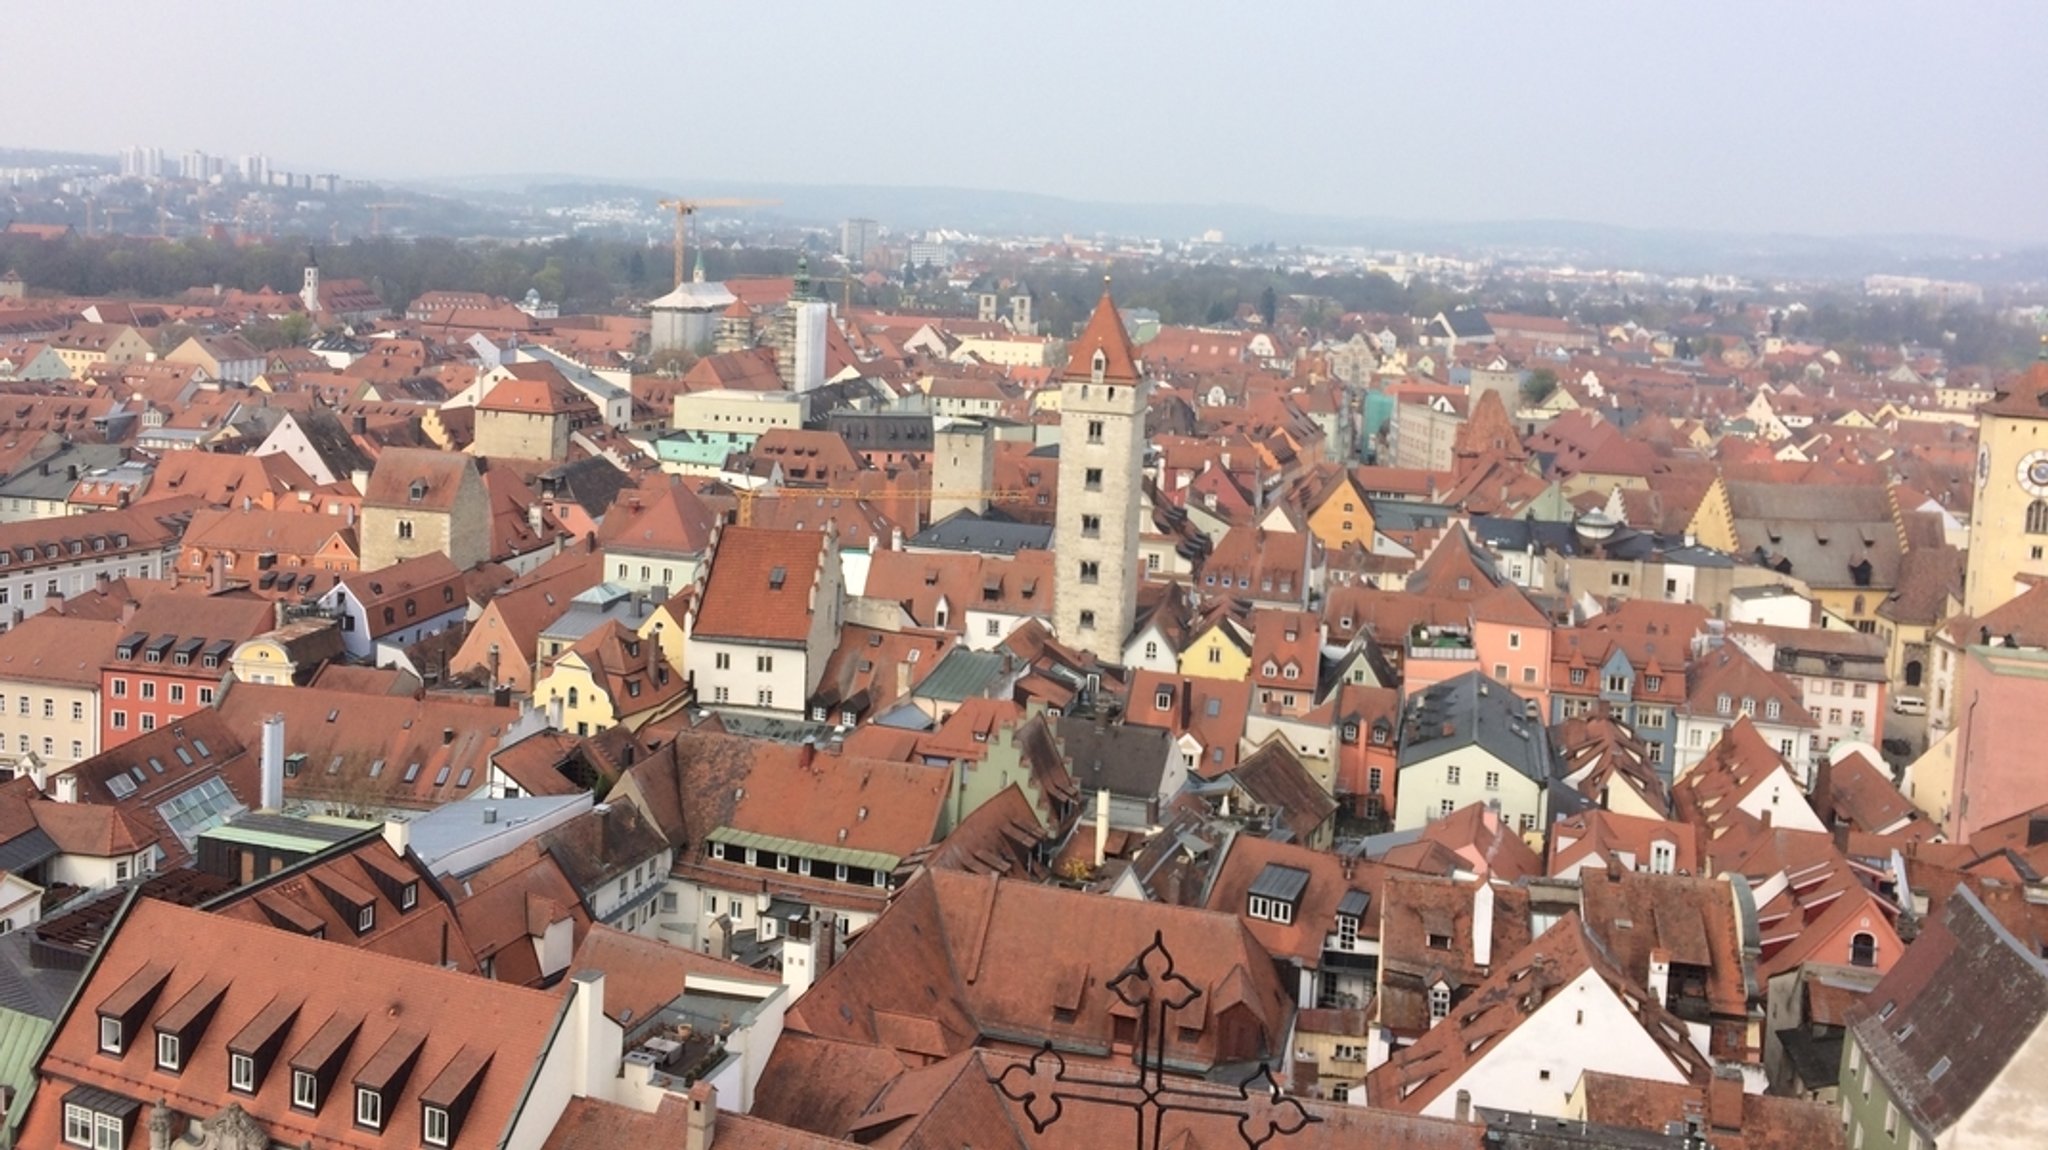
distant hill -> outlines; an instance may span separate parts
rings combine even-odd
[[[564,174],[511,174],[442,181],[436,187],[457,194],[478,194],[500,204],[509,193],[564,203],[597,197],[660,197],[676,186],[699,188],[706,194],[781,200],[762,214],[830,228],[849,216],[872,217],[897,230],[956,229],[987,234],[1113,236],[1184,239],[1218,228],[1232,244],[1305,245],[1429,251],[1449,255],[1503,257],[1680,274],[1718,273],[1771,278],[1849,279],[1883,271],[2005,283],[2048,279],[2048,249],[1937,235],[1828,237],[1775,233],[1741,234],[1684,229],[1643,229],[1571,220],[1537,220],[1465,222],[1400,220],[1366,213],[1345,217],[1292,213],[1243,204],[1118,203],[1074,200],[1040,194],[959,188],[802,184],[697,179],[683,182],[599,180]]]

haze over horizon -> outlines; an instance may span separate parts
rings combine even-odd
[[[523,0],[464,6],[369,3],[245,7],[218,21],[138,0],[110,0],[93,11],[122,34],[97,39],[88,71],[65,53],[23,53],[12,71],[20,91],[65,93],[2,131],[2,145],[110,153],[132,144],[243,154],[365,178],[428,180],[559,171],[594,180],[684,180],[682,190],[714,196],[731,182],[977,188],[1119,203],[1242,204],[1301,214],[1458,222],[1563,219],[1636,227],[1824,235],[1941,234],[2009,241],[2047,241],[2048,73],[2033,60],[2048,31],[2048,7],[2011,2],[1971,5],[1967,21],[1891,0],[1847,7],[1739,2],[1693,7],[1571,3],[1533,9],[1504,1],[1379,8],[1322,0],[1265,10],[1206,3],[1089,6],[1069,0],[990,10],[921,0],[850,7],[812,1],[713,8],[626,3],[575,10]],[[7,11],[20,44],[77,31],[75,4],[18,0]]]

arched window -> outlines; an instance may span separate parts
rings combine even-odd
[[[2026,532],[2030,534],[2048,534],[2048,501],[2037,499],[2030,504],[2026,514]]]
[[[1091,378],[1093,382],[1099,383],[1103,381],[1106,369],[1106,355],[1102,349],[1098,348],[1094,353],[1091,363]]]
[[[1852,966],[1863,967],[1875,967],[1877,947],[1874,935],[1868,932],[1859,932],[1852,936],[1850,952],[1850,962]]]
[[[571,709],[578,707],[578,688],[571,686],[567,693],[567,704]]]

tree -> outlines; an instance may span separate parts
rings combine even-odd
[[[629,257],[627,275],[629,284],[636,289],[644,285],[647,273],[643,254],[639,249],[635,249]]]
[[[1259,298],[1258,310],[1264,324],[1269,327],[1273,325],[1277,315],[1278,303],[1277,294],[1274,288],[1269,284],[1262,292]]]
[[[1558,378],[1550,368],[1537,368],[1529,373],[1521,383],[1520,393],[1524,401],[1529,404],[1539,404],[1547,400],[1558,387]]]

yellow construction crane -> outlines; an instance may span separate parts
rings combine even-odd
[[[834,498],[876,501],[918,493],[871,492],[852,489],[819,488],[785,486],[770,489],[736,488],[734,492],[738,504],[737,525],[752,526],[754,502],[762,498]],[[986,501],[1028,499],[1032,493],[1026,490],[993,489],[964,491],[922,492],[928,500],[935,497],[950,499],[978,499]]]
[[[658,201],[658,207],[674,211],[674,274],[677,287],[685,282],[685,242],[688,217],[705,208],[718,208],[780,205],[780,200],[740,198],[716,198],[694,199],[673,198]]]

